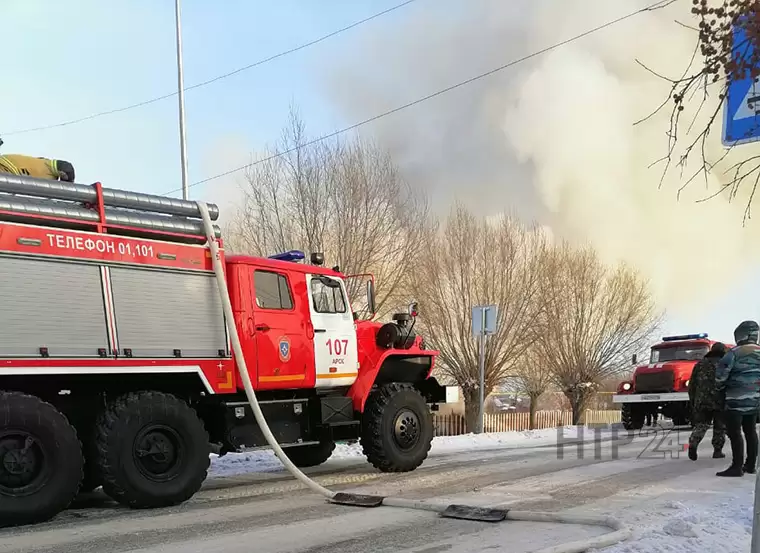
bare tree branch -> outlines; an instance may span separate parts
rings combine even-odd
[[[556,384],[568,398],[573,410],[573,424],[579,423],[586,402],[601,382],[625,369],[631,354],[639,352],[647,345],[663,317],[657,311],[647,283],[635,271],[624,265],[609,267],[603,264],[591,248],[576,250],[565,243],[555,248],[545,265],[541,285],[543,305],[540,319],[537,324],[543,339],[535,342],[537,362],[551,371]]]
[[[422,247],[422,239],[430,225],[427,198],[404,181],[388,155],[372,144],[361,140],[322,142],[294,149],[309,142],[303,122],[293,109],[280,144],[266,155],[269,161],[253,166],[247,173],[243,202],[228,229],[230,250],[261,256],[292,249],[324,253],[326,264],[337,265],[346,274],[373,273],[377,282],[377,305],[380,317],[397,310],[408,301],[410,275]],[[352,305],[357,312],[366,305],[363,281],[350,278],[347,282]],[[286,151],[290,153],[271,158],[272,154]]]
[[[665,163],[660,183],[660,187],[672,167],[682,173],[693,158],[698,168],[687,177],[678,190],[679,198],[682,191],[699,177],[703,177],[706,188],[710,175],[732,150],[732,145],[716,160],[709,159],[708,140],[717,121],[720,126],[720,118],[729,83],[738,80],[760,78],[760,0],[693,0],[691,12],[698,22],[697,28],[676,20],[679,25],[695,32],[695,51],[680,78],[672,79],[658,73],[637,60],[647,70],[670,84],[670,94],[653,112],[634,124],[639,124],[651,118],[672,102],[672,111],[667,132],[668,142],[667,154],[652,164]],[[747,181],[752,184],[744,214],[744,224],[750,217],[755,184],[752,180],[760,171],[760,157],[755,156],[742,163],[748,166],[747,170],[734,172],[729,182],[701,201],[712,199],[731,188],[733,198],[741,185]],[[681,116],[687,107],[694,108],[693,118],[685,130],[679,125]],[[741,28],[747,38],[739,44],[734,44],[733,28]],[[714,104],[704,122],[699,120],[707,103]],[[681,138],[686,138],[685,147],[677,154]],[[748,136],[731,137],[731,141],[740,141]],[[757,115],[755,127],[760,126],[760,115]],[[696,136],[691,136],[692,130],[698,125]]]
[[[544,236],[537,228],[524,226],[511,217],[504,216],[495,222],[476,217],[459,204],[452,211],[441,231],[431,231],[415,271],[414,290],[420,306],[421,320],[426,337],[431,345],[440,351],[439,368],[461,387],[464,395],[468,428],[472,429],[476,420],[479,388],[478,347],[471,333],[471,308],[477,305],[494,304],[499,306],[498,331],[487,340],[485,364],[485,395],[517,371],[526,350],[536,338],[532,328],[541,305],[538,300],[542,255],[546,247]]]
[[[517,391],[527,396],[530,402],[529,409],[529,426],[531,430],[535,428],[536,424],[535,416],[538,402],[541,397],[549,388],[554,382],[554,376],[548,364],[542,359],[540,347],[532,346],[526,350],[524,356],[516,370],[513,385]]]

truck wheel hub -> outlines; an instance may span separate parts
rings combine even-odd
[[[403,410],[397,415],[394,427],[395,427],[394,438],[398,445],[403,449],[408,449],[414,446],[418,441],[420,432],[419,425],[419,420],[416,414],[409,410]]]
[[[181,456],[181,440],[178,434],[173,429],[163,426],[152,426],[142,431],[135,441],[134,455],[140,469],[148,478],[161,481],[171,479],[173,475],[173,470],[179,463]]]
[[[31,485],[40,474],[43,466],[44,454],[39,444],[31,435],[19,432],[0,436],[0,489],[16,490]]]

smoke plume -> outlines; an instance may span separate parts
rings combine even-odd
[[[446,212],[455,198],[486,216],[505,210],[548,226],[555,235],[579,242],[590,242],[607,261],[627,261],[648,277],[663,307],[687,315],[690,307],[709,308],[709,299],[717,302],[736,279],[755,267],[760,234],[752,219],[742,226],[749,184],[731,202],[725,194],[706,202],[696,202],[716,192],[725,178],[721,171],[693,182],[677,197],[684,178],[675,166],[660,186],[664,165],[649,166],[667,153],[670,105],[643,123],[633,124],[651,113],[668,97],[670,84],[651,72],[678,79],[687,67],[696,46],[695,32],[675,22],[692,24],[689,1],[682,0],[666,8],[642,14],[492,76],[383,119],[363,130],[391,151],[409,180],[429,191],[439,212]],[[366,38],[366,44],[332,60],[325,82],[330,94],[347,119],[357,120],[405,103],[585,31],[651,3],[642,1],[576,0],[482,0],[469,2],[422,0],[398,22],[388,23]],[[708,155],[714,159],[722,155],[719,120],[712,131]],[[690,136],[695,137],[718,100],[711,97],[698,117]],[[683,115],[681,144],[690,142],[685,132],[695,113]],[[682,175],[691,175],[702,162],[698,151]],[[758,151],[756,146],[736,150],[732,159]]]

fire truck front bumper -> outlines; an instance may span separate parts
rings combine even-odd
[[[617,394],[613,395],[613,403],[660,403],[683,402],[689,402],[689,397],[688,392],[676,392],[674,393],[653,393],[631,394]]]

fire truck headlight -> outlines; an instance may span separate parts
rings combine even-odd
[[[686,380],[685,382],[685,386],[688,387],[690,382],[690,380]]]
[[[622,387],[623,390],[625,391],[629,391],[631,388],[632,387],[630,383],[624,383]]]

